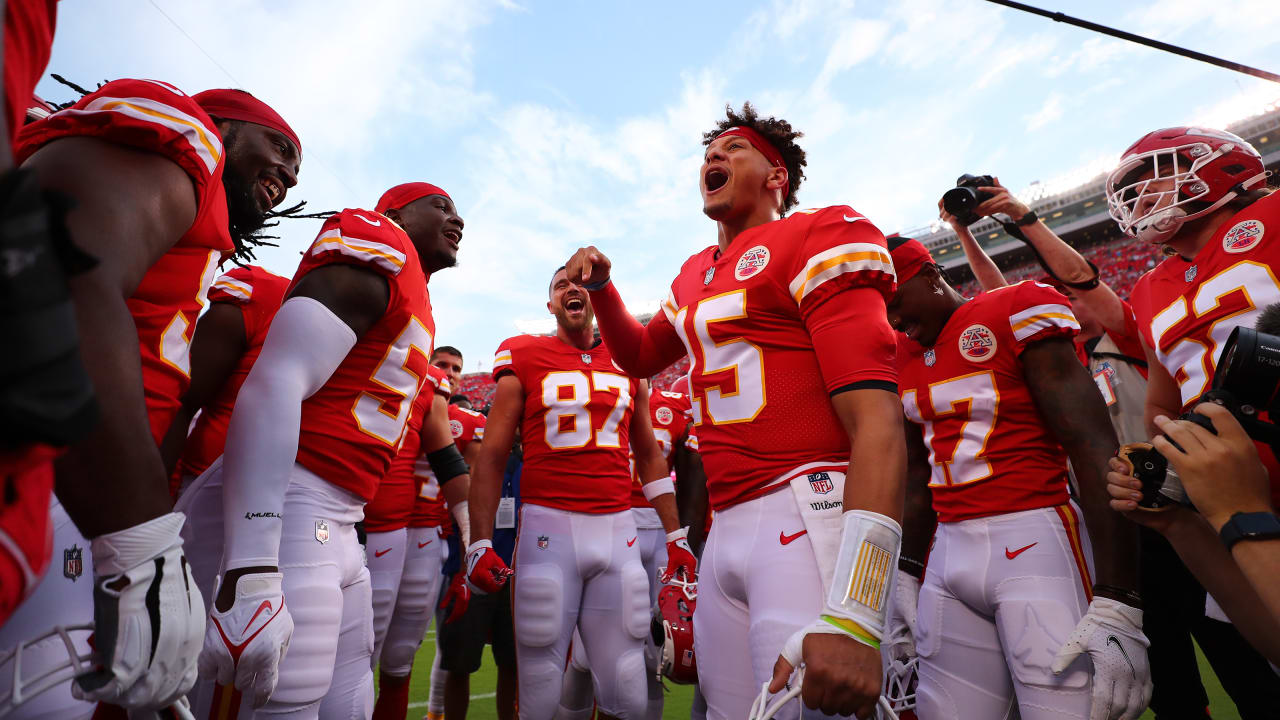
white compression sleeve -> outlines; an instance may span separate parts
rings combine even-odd
[[[298,447],[302,402],[320,389],[336,370],[358,340],[353,330],[321,303],[309,297],[294,297],[285,302],[274,318],[259,357],[242,386],[231,417],[224,454],[223,484],[225,539],[223,569],[277,565],[284,499]]]

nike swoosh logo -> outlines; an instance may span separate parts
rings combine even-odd
[[[1038,544],[1038,541],[1013,551],[1010,551],[1006,545],[1005,554],[1008,559],[1012,560],[1025,551]]]
[[[1108,645],[1113,644],[1118,648],[1129,665],[1132,673],[1136,674],[1136,668],[1132,662],[1123,646],[1115,635],[1109,635],[1106,642]]]
[[[388,548],[380,551],[375,551],[375,557],[381,557],[387,553],[391,551],[392,548]]]
[[[792,535],[787,535],[780,531],[779,540],[780,544],[785,546],[802,536],[807,534],[807,530],[802,530]]]
[[[418,543],[418,547],[419,549],[423,548],[427,545],[434,541],[430,540],[428,540],[428,541],[420,543]]]
[[[354,216],[375,227],[381,226],[381,220],[370,220],[362,215],[357,213],[353,213]]]
[[[270,611],[273,609],[270,600],[264,600],[251,617],[244,627],[244,631],[248,630],[259,615],[264,611]]]
[[[861,220],[865,220],[865,217],[856,216],[852,216],[844,215],[843,218],[846,222],[852,223]]]
[[[636,541],[638,536],[637,537],[633,537],[631,540],[627,541],[627,546],[629,547],[633,546]]]

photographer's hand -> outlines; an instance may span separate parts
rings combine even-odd
[[[1172,506],[1159,511],[1138,510],[1138,501],[1141,497],[1141,481],[1130,474],[1128,466],[1118,458],[1112,458],[1109,462],[1109,471],[1106,476],[1107,490],[1111,497],[1109,504],[1112,509],[1123,514],[1132,521],[1167,536],[1175,532],[1181,526],[1196,519],[1194,511],[1181,506]]]
[[[1218,432],[1217,436],[1192,422],[1157,416],[1153,422],[1164,435],[1153,438],[1152,444],[1170,463],[1178,473],[1189,497],[1197,509],[1217,532],[1237,512],[1271,512],[1267,471],[1260,461],[1254,442],[1227,409],[1213,403],[1201,403],[1194,410],[1210,419]]]
[[[997,213],[1007,215],[1014,223],[1023,218],[1031,210],[1028,206],[1019,200],[1006,188],[1000,184],[998,177],[992,177],[996,185],[989,187],[979,187],[978,191],[990,194],[994,196],[979,204],[974,210],[978,215],[986,217]]]

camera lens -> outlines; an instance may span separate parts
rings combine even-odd
[[[976,191],[968,187],[956,187],[943,194],[942,201],[944,209],[963,223],[967,225],[972,224],[980,219],[973,211],[980,202]]]

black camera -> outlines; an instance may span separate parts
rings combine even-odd
[[[1246,327],[1235,327],[1227,340],[1215,372],[1210,390],[1200,398],[1199,402],[1211,402],[1225,407],[1253,439],[1267,444],[1280,456],[1280,427],[1270,420],[1280,412],[1280,337]],[[1147,443],[1135,443],[1122,448],[1121,457],[1132,465],[1134,476],[1142,482],[1142,498],[1138,504],[1144,509],[1157,510],[1178,504],[1191,505],[1177,476],[1169,471],[1167,460]],[[1211,420],[1192,410],[1179,418],[1191,421],[1216,434]]]
[[[976,214],[975,209],[978,205],[995,196],[989,193],[977,190],[981,187],[992,187],[996,184],[994,178],[988,175],[976,176],[966,174],[959,177],[956,182],[956,187],[946,192],[942,197],[942,203],[946,212],[954,216],[965,225],[970,225],[980,220],[981,216]]]

